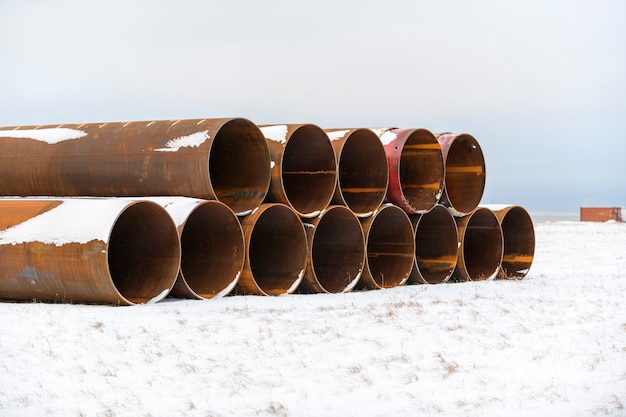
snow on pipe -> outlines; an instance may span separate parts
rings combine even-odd
[[[237,285],[237,291],[247,294],[262,295],[276,295],[291,294],[296,290],[303,278],[307,257],[307,245],[306,234],[298,213],[288,206],[280,203],[265,203],[241,220],[246,246],[246,254],[244,266]]]
[[[484,191],[486,175],[484,155],[477,140],[469,134],[440,133],[436,135],[441,147],[445,163],[445,185],[441,203],[450,209],[454,216],[460,217],[470,214],[479,204]]]
[[[177,227],[181,244],[181,261],[179,273],[170,295],[179,298],[207,299],[226,295],[234,289],[242,270],[245,257],[245,248],[243,234],[238,218],[228,206],[218,201],[179,197],[156,197],[149,199],[163,206],[173,219]]]
[[[472,281],[493,279],[497,275],[503,256],[503,236],[500,224],[494,212],[486,208],[478,208],[467,216],[455,218],[458,228],[460,247],[459,245],[457,264],[452,276],[454,281]]]
[[[432,209],[423,215],[410,215],[415,235],[415,253],[414,266],[408,282],[415,284],[436,284],[448,282],[457,264],[457,257],[459,248],[458,231],[454,218],[448,209],[441,205],[437,205]]]
[[[428,211],[437,204],[442,194],[444,186],[444,161],[440,146],[434,135],[426,129],[386,129],[374,129],[384,146],[388,161],[389,173],[389,180],[386,200],[399,206],[409,214],[422,214]]]
[[[351,291],[357,284],[364,268],[365,256],[365,245],[363,231],[358,217],[347,207],[338,205],[331,205],[315,218],[302,220],[306,230],[308,246],[308,261],[301,288],[303,292],[324,293],[338,293]]]
[[[271,125],[259,126],[266,139],[272,160],[271,179],[269,191],[265,203],[275,202],[287,205],[293,209],[302,217],[314,217],[329,205],[334,193],[337,175],[336,163],[333,148],[328,137],[320,127],[312,124],[290,124],[286,125]]]
[[[533,262],[535,249],[535,237],[534,228],[531,216],[523,207],[515,205],[486,205],[481,206],[492,210],[500,222],[504,241],[503,258],[501,266],[498,272],[497,279],[523,279],[527,274]]]
[[[263,135],[254,123],[242,118],[216,119],[102,123],[0,128],[0,195],[20,196],[183,196],[222,201],[238,214],[252,210],[263,202],[270,184],[270,155]]]
[[[132,201],[128,199],[96,199],[92,198],[70,199],[15,199],[0,199],[0,298],[65,302],[98,303],[128,305],[158,301],[168,294],[175,282],[180,262],[180,245],[176,227],[168,213],[158,204],[148,201]]]
[[[334,149],[337,163],[337,183],[331,204],[348,206],[358,217],[366,217],[373,214],[383,202],[387,191],[388,175],[388,165],[384,147],[375,133],[369,129],[325,129]]]
[[[403,285],[407,282],[414,263],[415,241],[411,222],[405,211],[395,205],[385,204],[375,211],[372,216],[360,219],[366,243],[366,259],[365,266],[357,287],[367,289],[391,288]]]

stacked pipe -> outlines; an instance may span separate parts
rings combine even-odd
[[[520,206],[479,206],[485,183],[485,162],[478,141],[469,134],[434,134],[424,128],[404,129],[323,129],[313,124],[257,125],[244,118],[235,118],[17,127],[0,128],[0,230],[0,298],[9,299],[118,304],[125,305],[158,301],[166,297],[205,299],[233,294],[276,295],[295,293],[334,293],[401,286],[487,279],[522,279],[528,272],[534,256],[534,229],[528,213]]]

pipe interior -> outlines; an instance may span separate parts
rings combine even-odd
[[[508,278],[521,278],[526,275],[533,261],[535,246],[535,238],[534,229],[531,217],[524,209],[517,207],[513,207],[507,212],[502,220],[502,231],[504,239],[504,249],[502,265],[502,270]]]
[[[471,213],[478,205],[482,197],[485,185],[485,176],[486,178],[484,156],[480,147],[476,139],[470,135],[463,134],[456,137],[450,146],[447,156],[445,166],[445,180],[447,197],[451,206],[461,213]]]
[[[169,291],[173,285],[178,273],[180,258],[180,246],[177,230],[168,213],[155,203],[147,202],[140,202],[127,207],[119,216],[111,232],[108,250],[108,262],[110,275],[116,288],[124,298],[134,303],[143,303],[159,295],[165,290]]]
[[[448,280],[457,265],[458,246],[458,234],[456,224],[453,217],[445,207],[437,206],[430,211],[421,216],[415,230],[415,261],[418,272],[426,283],[434,284],[442,283]]]
[[[181,234],[181,272],[189,287],[198,295],[205,298],[209,298],[225,289],[236,280],[243,267],[245,257],[243,236],[240,224],[236,216],[226,207],[216,202],[199,205],[189,216]]]
[[[291,205],[297,212],[305,214],[325,209],[331,201],[334,193],[337,175],[335,155],[329,139],[325,132],[315,125],[304,125],[297,129],[288,140],[283,151],[282,168],[282,178],[285,194]]]
[[[338,179],[341,194],[346,205],[355,213],[368,213],[378,208],[383,201],[387,190],[388,176],[388,165],[384,147],[375,133],[369,130],[357,130],[352,133],[343,145],[338,164]]]
[[[440,197],[443,186],[444,176],[444,163],[440,145],[432,133],[424,129],[417,129],[410,134],[405,143],[401,153],[399,169],[400,183],[403,195],[411,208],[418,212],[427,211],[436,205]]]
[[[503,250],[503,241],[501,228],[497,218],[490,210],[484,209],[479,209],[471,215],[466,227],[463,239],[464,255],[465,267],[470,280],[483,280],[488,278],[496,273],[501,263]]]
[[[236,213],[244,212],[258,207],[263,201],[268,191],[271,177],[270,164],[270,156],[264,136],[254,124],[244,119],[236,119],[228,122],[220,129],[213,140],[208,161],[211,184],[218,200],[226,204]]]
[[[367,239],[367,262],[372,277],[377,285],[382,288],[391,288],[399,285],[407,279],[411,271],[414,261],[414,238],[412,224],[402,209],[392,206],[381,210],[371,222]]]
[[[252,231],[248,248],[249,254],[250,269],[255,281],[261,290],[268,294],[273,295],[285,294],[291,288],[305,268],[307,249],[306,236],[300,219],[297,214],[286,206],[276,205],[266,209],[257,220]]]
[[[349,209],[338,207],[326,212],[317,224],[312,243],[311,266],[318,281],[325,290],[331,293],[339,293],[348,287],[362,272],[365,252],[365,246],[362,229],[359,221]]]

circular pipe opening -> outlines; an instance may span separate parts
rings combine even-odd
[[[468,134],[461,134],[456,136],[452,135],[444,135],[450,140],[445,163],[445,187],[448,205],[460,215],[464,215],[472,212],[479,204],[484,191],[486,177],[484,155],[477,140],[472,136]]]
[[[456,266],[459,244],[457,226],[451,213],[443,206],[437,205],[430,211],[420,216],[414,216],[415,230],[415,267],[412,282],[416,281],[429,284],[443,283],[449,280]]]
[[[177,230],[169,214],[160,206],[151,202],[137,202],[127,207],[119,216],[111,232],[108,247],[108,260],[109,272],[115,287],[124,298],[133,303],[143,303],[158,298],[165,297],[174,284],[179,269],[180,257],[180,244]]]
[[[254,224],[249,241],[248,251],[250,270],[254,280],[261,291],[269,295],[277,295],[289,293],[295,291],[294,285],[302,278],[306,262],[307,246],[305,232],[299,217],[292,209],[280,204],[273,204],[263,211]]]
[[[282,161],[282,182],[286,198],[291,206],[301,215],[305,215],[323,210],[328,206],[334,194],[337,175],[335,155],[329,139],[323,130],[314,125],[303,125],[293,132],[284,147]]]
[[[263,201],[268,191],[271,177],[270,166],[270,154],[264,136],[256,125],[245,119],[234,119],[223,125],[216,134],[211,146],[208,163],[211,185],[218,200],[226,204],[236,213],[242,213],[258,207]]]
[[[417,213],[425,212],[431,209],[438,203],[444,185],[444,163],[440,145],[434,135],[426,129],[414,129],[409,135],[402,149],[399,167],[399,176],[402,193],[409,206]]]
[[[183,227],[181,235],[181,275],[195,296],[202,298],[211,298],[233,288],[243,267],[245,256],[245,250],[243,236],[239,221],[232,211],[226,206],[216,201],[207,201],[194,209],[188,217]]]
[[[413,267],[415,243],[412,224],[404,211],[397,206],[389,205],[382,208],[370,218],[364,222],[364,232],[366,236],[367,273],[374,284],[376,288],[390,288],[405,284]],[[366,276],[365,272],[361,279],[363,281]]]
[[[314,276],[324,290],[330,293],[336,293],[350,291],[356,284],[363,270],[365,254],[365,246],[362,228],[358,219],[348,208],[341,206],[333,206],[320,215],[314,233],[311,244],[310,266]]]
[[[521,279],[525,277],[529,270],[533,262],[535,247],[535,237],[533,223],[531,218],[527,211],[521,207],[516,206],[509,209],[501,219],[502,232],[504,239],[504,247],[502,264],[499,276],[506,279]]]
[[[503,252],[503,244],[502,229],[496,216],[491,210],[480,208],[470,215],[464,228],[462,237],[463,265],[466,274],[466,278],[473,281],[489,279],[496,274],[501,264]]]
[[[386,195],[388,179],[388,165],[384,147],[379,139],[373,131],[366,129],[358,129],[348,137],[340,150],[337,169],[338,173],[338,188],[341,198],[341,203],[345,205],[358,215],[370,214],[381,205]]]

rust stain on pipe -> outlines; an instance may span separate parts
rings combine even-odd
[[[320,127],[312,124],[288,124],[286,125],[265,125],[259,126],[267,141],[267,145],[270,151],[272,163],[270,188],[265,202],[277,202],[287,205],[296,211],[301,217],[315,217],[319,212],[327,207],[333,197],[337,176],[337,170],[333,148],[328,137]]]
[[[11,204],[5,204],[2,208],[2,215],[0,218],[0,230],[4,230],[51,210],[60,205],[63,201],[52,201],[44,200],[38,201],[26,200],[22,201],[18,200],[12,200]]]
[[[437,205],[424,215],[410,215],[415,235],[415,258],[414,267],[409,282],[416,284],[436,284],[448,282],[457,264],[457,257],[459,248],[458,231],[454,218],[447,208],[441,205]]]
[[[484,191],[486,175],[484,156],[478,141],[472,136],[468,134],[440,133],[436,135],[442,150],[445,162],[445,187],[441,202],[450,209],[454,216],[460,217],[470,214],[479,204]]]
[[[434,135],[426,129],[386,129],[373,129],[380,139],[384,146],[388,161],[389,171],[389,180],[387,194],[387,200],[399,206],[409,214],[422,214],[433,208],[438,202],[442,195],[444,186],[444,161],[440,145]]]
[[[391,288],[403,285],[407,282],[414,263],[415,241],[411,221],[405,212],[401,208],[387,203],[374,212],[372,216],[360,219],[366,243],[366,260],[364,269],[358,284],[358,288],[370,289]]]
[[[334,149],[337,163],[337,183],[333,199],[331,203],[337,205],[344,205],[351,209],[358,217],[366,217],[372,214],[383,202],[386,194],[388,181],[388,165],[385,150],[377,135],[369,129],[359,128],[361,129],[325,129]]]
[[[1,199],[0,204],[0,219],[10,218],[13,226],[0,230],[0,298],[23,300],[57,301],[130,305],[137,303],[154,302],[165,297],[175,282],[180,260],[180,246],[176,228],[171,218],[163,208],[152,202],[121,199]],[[34,214],[29,219],[23,213]]]
[[[365,259],[365,245],[363,231],[359,220],[351,210],[344,206],[333,205],[329,207],[318,216],[311,219],[302,219],[306,230],[308,246],[308,260],[305,274],[301,287],[304,292],[325,293],[334,293],[349,292],[356,286],[363,271]]]
[[[523,207],[515,205],[497,206],[493,205],[489,205],[484,207],[491,209],[499,220],[502,230],[504,241],[503,258],[501,266],[498,273],[497,279],[523,279],[528,273],[534,259],[535,245],[535,235],[533,223],[531,216]]]
[[[274,295],[291,294],[296,290],[303,278],[307,259],[307,243],[305,231],[297,212],[288,206],[278,203],[265,203],[241,220],[246,246],[246,256],[243,270],[239,279],[237,287],[238,291],[248,294],[261,295]]]
[[[245,259],[245,247],[242,229],[237,216],[227,205],[218,201],[179,197],[160,197],[151,199],[161,205],[172,217],[177,226],[181,244],[181,261],[179,275],[169,295],[179,298],[208,299],[226,295],[232,291],[238,281]]]
[[[223,201],[236,212],[250,211],[263,202],[270,184],[270,157],[264,137],[256,125],[245,119],[217,119],[99,123],[72,125],[5,127],[0,129],[0,196],[184,196]]]
[[[457,265],[452,278],[457,281],[472,281],[493,279],[497,274],[502,261],[504,241],[501,226],[494,212],[489,209],[480,207],[467,216],[456,218],[458,228],[460,245],[458,256]]]

